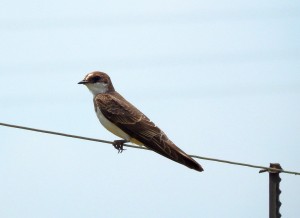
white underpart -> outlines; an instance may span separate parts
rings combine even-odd
[[[119,137],[125,139],[123,140],[131,141],[131,137],[114,124],[111,122],[104,116],[99,108],[97,108],[96,111],[97,116],[101,124],[108,130]]]
[[[97,106],[96,110],[96,114],[101,124],[108,130],[114,134],[125,140],[130,141],[130,139],[131,137],[114,124],[107,119],[102,113],[100,109]],[[108,90],[108,84],[99,82],[91,84],[86,84],[87,87],[95,97],[97,94],[104,93]]]
[[[87,87],[91,92],[95,97],[98,94],[107,92],[108,88],[108,84],[100,82],[96,82],[98,83],[92,83],[86,84]]]
[[[96,114],[101,124],[108,130],[117,136],[125,140],[129,141],[138,145],[143,146],[143,144],[137,140],[133,138],[132,138],[126,133],[114,124],[107,119],[103,114],[99,108],[96,108]],[[86,84],[87,87],[95,97],[97,94],[104,93],[108,90],[108,84],[97,82],[99,83],[90,84]]]

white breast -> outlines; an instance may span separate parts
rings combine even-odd
[[[101,124],[108,130],[119,137],[125,139],[123,140],[131,141],[131,137],[114,124],[107,119],[103,114],[99,108],[96,108],[96,114]]]

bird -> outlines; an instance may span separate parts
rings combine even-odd
[[[201,172],[203,169],[199,163],[198,163],[173,143],[161,129],[157,126],[145,115],[116,91],[109,76],[105,73],[100,71],[94,71],[87,74],[82,81],[78,82],[78,84],[82,84],[86,86],[93,95],[94,108],[97,116],[101,124],[108,130],[122,139],[113,141],[113,146],[117,149],[119,153],[123,151],[123,147],[124,143],[129,142],[145,147],[163,156],[197,171]]]

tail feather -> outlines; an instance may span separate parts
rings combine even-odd
[[[157,147],[154,148],[156,148],[155,150],[150,147],[152,146],[147,145],[145,146],[151,149],[157,153],[163,156],[176,162],[186,166],[190,168],[200,172],[204,171],[204,170],[198,162],[197,162],[182,150],[178,147],[170,140],[166,140],[163,144],[164,149],[157,149]],[[156,141],[155,138],[152,142],[161,144],[161,141]]]
[[[189,156],[184,152],[181,149],[177,148],[180,150],[175,149],[171,152],[176,154],[175,155],[169,156],[164,156],[176,162],[186,166],[190,168],[200,172],[204,171],[204,170],[201,165],[192,158]]]
[[[181,163],[188,167],[195,170],[200,172],[204,171],[204,170],[201,165],[196,162],[195,160],[188,156],[184,156],[185,162],[183,163]]]

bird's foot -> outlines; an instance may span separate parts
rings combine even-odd
[[[114,148],[118,150],[118,153],[122,153],[124,151],[122,150],[126,150],[127,149],[123,149],[124,142],[125,143],[129,141],[126,140],[114,140],[113,144]]]

